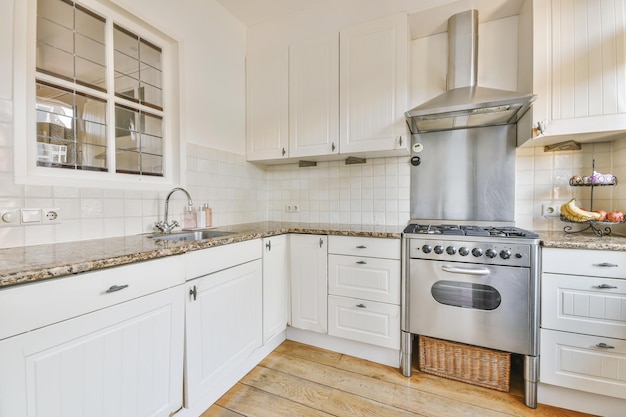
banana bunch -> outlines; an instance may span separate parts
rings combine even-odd
[[[562,205],[560,209],[561,215],[566,219],[573,222],[577,222],[596,221],[601,218],[601,214],[584,210],[576,206],[576,199],[574,198],[567,203]]]

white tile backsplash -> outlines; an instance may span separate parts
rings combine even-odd
[[[195,207],[207,202],[212,208],[215,226],[269,220],[331,223],[405,225],[410,219],[410,165],[407,157],[368,159],[364,165],[345,165],[344,161],[319,162],[316,167],[299,168],[297,164],[266,166],[246,162],[243,156],[190,143],[187,147],[186,189],[191,193]],[[0,172],[0,205],[9,207],[52,206],[62,208],[63,223],[56,225],[0,228],[0,248],[135,234],[150,232],[154,223],[163,217],[166,192],[71,187],[23,186],[14,184],[12,173]],[[594,208],[605,208],[609,210],[626,210],[626,138],[610,143],[584,144],[581,151],[543,152],[543,148],[522,148],[516,150],[516,224],[520,227],[537,230],[560,230],[564,225],[557,219],[541,218],[541,203],[553,201],[564,202],[575,196],[583,206],[590,203],[589,187],[570,187],[567,182],[572,175],[591,175],[592,160],[596,159],[596,170],[625,178],[615,187],[596,188],[594,195]],[[186,199],[182,193],[175,193],[170,204],[170,218],[181,222]],[[297,205],[300,211],[287,213],[285,209],[289,205]],[[615,228],[615,232],[625,233],[624,226]]]
[[[591,175],[594,162],[596,171],[605,174],[611,173],[622,179],[616,187],[595,187],[593,209],[604,209],[608,211],[626,209],[626,187],[623,182],[626,178],[626,137],[612,142],[588,143],[582,145],[582,149],[578,151],[544,152],[543,147],[516,149],[516,224],[520,227],[538,230],[562,230],[564,224],[557,218],[541,218],[541,204],[548,202],[555,202],[561,204],[575,197],[581,207],[591,208],[591,187],[569,187],[569,179],[574,175],[586,176]],[[612,232],[624,234],[626,230],[625,226],[614,226]]]

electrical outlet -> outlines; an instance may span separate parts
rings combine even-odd
[[[560,215],[560,210],[561,204],[554,202],[547,202],[542,204],[541,216],[544,217],[559,217]]]
[[[292,205],[289,204],[285,206],[285,211],[289,213],[293,211],[293,209]]]
[[[43,208],[42,211],[42,224],[57,224],[61,223],[61,209],[59,208]]]
[[[299,210],[299,205],[297,204],[292,204],[292,212],[297,213],[301,210]]]

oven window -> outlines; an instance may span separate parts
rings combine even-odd
[[[459,307],[483,310],[495,310],[501,303],[501,294],[494,288],[487,285],[463,282],[442,280],[435,283],[431,288],[431,294],[436,301],[442,304]]]

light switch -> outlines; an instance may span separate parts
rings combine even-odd
[[[21,223],[24,224],[34,224],[41,223],[41,209],[21,209]]]

